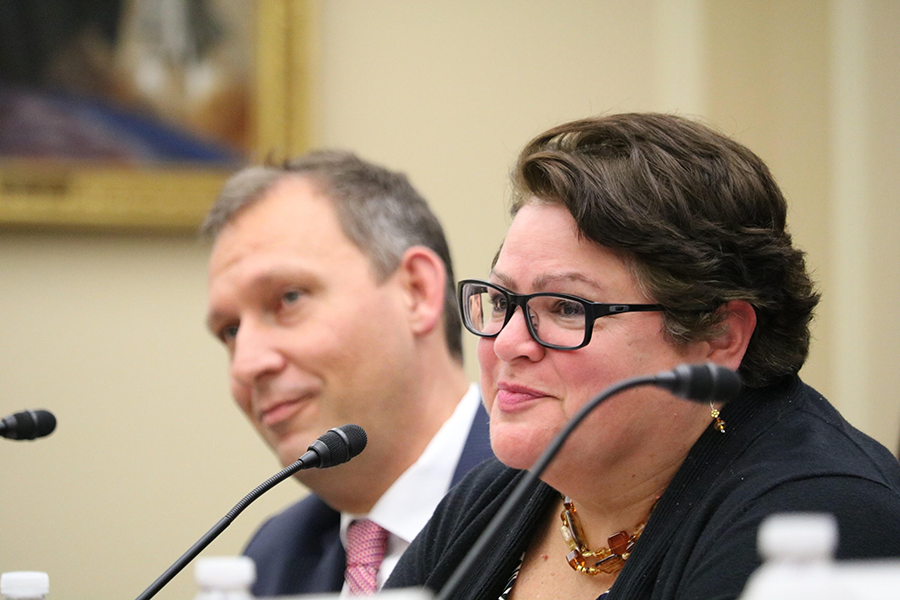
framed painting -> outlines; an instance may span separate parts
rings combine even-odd
[[[184,230],[196,229],[227,176],[241,166],[268,157],[277,159],[308,147],[313,0],[0,0],[0,228]]]

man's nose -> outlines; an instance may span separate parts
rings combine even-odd
[[[275,332],[261,324],[250,322],[242,322],[236,336],[230,365],[231,375],[234,380],[243,386],[251,386],[265,375],[277,372],[284,368],[286,360],[277,345]]]

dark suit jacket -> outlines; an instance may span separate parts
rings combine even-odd
[[[244,554],[254,559],[257,569],[257,581],[252,590],[255,597],[339,592],[343,585],[346,560],[344,549],[339,537],[340,513],[327,506],[318,496],[311,494],[263,524],[246,547]],[[453,486],[473,467],[492,456],[489,437],[489,419],[484,407],[480,405],[452,480]]]

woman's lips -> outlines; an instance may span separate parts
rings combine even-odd
[[[499,409],[505,412],[511,412],[523,408],[530,403],[538,399],[546,397],[545,393],[526,387],[500,383],[498,387],[496,395],[496,402]]]

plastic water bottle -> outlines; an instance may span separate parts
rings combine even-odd
[[[256,569],[253,560],[243,555],[233,557],[208,557],[198,559],[195,568],[195,581],[200,588],[194,600],[252,600],[252,595],[250,589],[256,579]]]
[[[43,600],[49,592],[49,576],[46,572],[23,571],[21,572],[8,572],[0,575],[0,596],[6,600]]]
[[[768,516],[762,523],[758,533],[758,550],[764,561],[762,566],[750,576],[739,600],[777,600],[801,598],[814,598],[818,600],[844,600],[857,597],[845,589],[836,575],[834,557],[838,541],[838,522],[831,514],[789,513]]]
[[[799,598],[813,598],[817,600],[881,600],[898,597],[900,586],[900,559],[858,559],[834,561],[838,540],[838,524],[833,515],[794,513],[768,516],[761,524],[758,539],[758,550],[765,561],[749,578],[739,600],[795,600]]]

